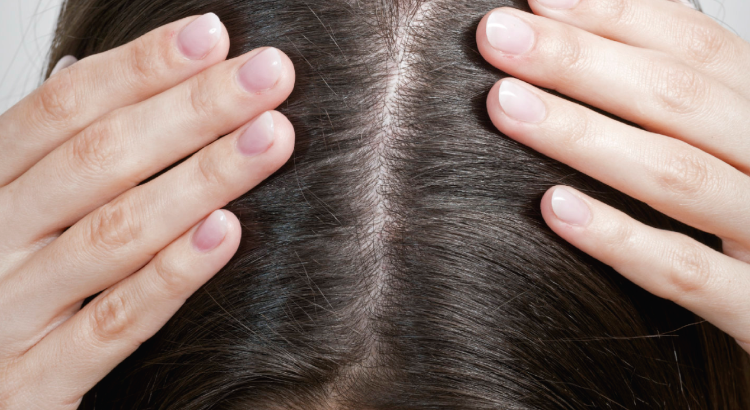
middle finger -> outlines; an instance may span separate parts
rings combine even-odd
[[[505,8],[496,10],[484,17],[477,31],[477,39],[480,52],[490,63],[509,74],[542,87],[553,89],[568,96],[640,125],[653,132],[678,138],[719,158],[745,172],[750,172],[750,159],[744,154],[750,150],[750,142],[743,133],[750,128],[750,119],[745,113],[750,112],[750,102],[722,84],[657,51],[645,50],[608,40],[569,25],[512,9]]]

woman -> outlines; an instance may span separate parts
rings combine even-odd
[[[57,73],[37,91],[0,118],[4,162],[0,172],[4,259],[2,282],[2,402],[9,408],[252,408],[264,409],[745,408],[748,404],[746,355],[734,341],[748,341],[745,195],[749,193],[742,140],[750,89],[743,73],[750,47],[700,14],[681,5],[653,0],[533,0],[529,14],[521,2],[457,1],[276,1],[69,0],[62,13],[53,61],[67,54],[87,58]],[[587,104],[588,108],[511,78],[498,80],[499,70]],[[162,173],[158,171],[196,151],[195,155]],[[617,122],[596,109],[633,123]]]

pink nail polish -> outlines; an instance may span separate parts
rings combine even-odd
[[[556,187],[552,194],[551,203],[553,212],[558,219],[568,224],[578,226],[585,226],[588,222],[590,218],[590,210],[586,204],[567,189],[563,187]]]
[[[243,88],[250,92],[255,93],[267,90],[273,87],[278,81],[280,77],[282,68],[281,57],[278,50],[274,48],[267,48],[252,58],[241,67],[238,74],[238,79]]]
[[[185,27],[179,35],[177,39],[178,49],[188,58],[192,60],[199,60],[205,58],[214,48],[218,43],[221,37],[222,31],[222,26],[219,17],[213,13],[208,13],[198,18]]]
[[[509,117],[518,121],[533,123],[540,123],[546,116],[546,108],[544,104],[538,97],[528,90],[512,81],[506,80],[501,83],[498,91],[500,104],[502,109]]]
[[[519,55],[531,49],[534,39],[534,32],[527,24],[520,19],[507,13],[499,11],[495,11],[489,15],[486,25],[486,32],[487,38],[491,46],[500,51],[508,54]]]
[[[207,252],[217,247],[222,242],[226,235],[228,230],[228,221],[224,213],[220,210],[217,210],[212,213],[203,221],[194,234],[193,239],[193,244],[195,248],[202,252]]]
[[[70,55],[66,55],[60,59],[51,72],[50,77],[55,75],[60,71],[73,65],[78,61],[75,57]]]
[[[254,156],[266,152],[273,142],[275,132],[273,118],[271,112],[266,112],[257,118],[241,135],[237,141],[237,147],[240,152],[247,156]]]

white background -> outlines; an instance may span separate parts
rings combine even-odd
[[[0,113],[11,106],[40,83],[42,70],[45,65],[48,50],[60,6],[62,0],[0,0]],[[750,42],[750,0],[700,0],[705,12],[736,32]]]

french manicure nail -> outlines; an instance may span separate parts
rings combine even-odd
[[[66,55],[60,59],[53,69],[50,75],[50,77],[55,75],[56,74],[60,71],[74,64],[78,61],[75,57],[70,55]]]
[[[207,252],[217,247],[222,242],[228,231],[228,222],[225,214],[220,210],[216,210],[207,217],[201,224],[196,231],[193,237],[193,243],[195,248],[202,252]]]
[[[578,4],[579,0],[537,0],[538,3],[548,8],[555,9],[570,9],[574,7]]]
[[[247,156],[252,156],[260,154],[268,150],[273,141],[275,131],[273,118],[271,112],[266,112],[260,116],[242,133],[237,142],[237,147],[240,152]]]
[[[563,187],[556,187],[552,194],[551,204],[553,212],[558,219],[570,225],[583,226],[587,224],[590,218],[590,211],[587,205],[581,200],[567,189]]]
[[[239,81],[245,90],[255,93],[267,90],[273,87],[278,81],[280,77],[282,67],[281,57],[278,51],[274,48],[268,48],[256,55],[242,66],[239,71],[238,76]]]
[[[530,123],[540,123],[546,116],[546,108],[544,104],[538,97],[528,90],[521,86],[511,81],[506,80],[501,83],[498,92],[500,105],[505,114],[515,120]]]
[[[199,60],[205,58],[214,48],[218,43],[221,37],[222,29],[221,21],[217,15],[213,13],[208,13],[198,18],[185,27],[179,35],[177,41],[178,46],[183,55],[192,60]]]
[[[486,25],[486,34],[489,42],[492,47],[502,52],[515,55],[519,55],[529,50],[532,46],[534,39],[534,33],[530,26],[518,18],[507,13],[499,11],[495,11],[489,15]]]

